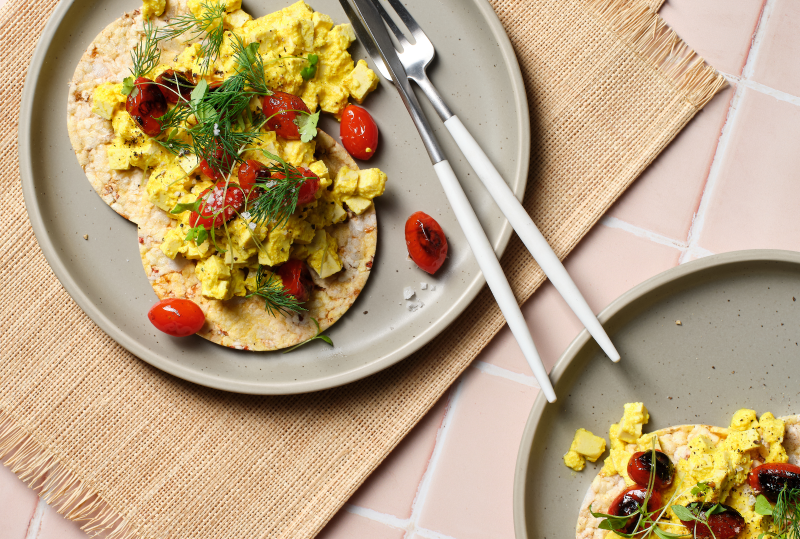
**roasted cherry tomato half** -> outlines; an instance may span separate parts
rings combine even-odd
[[[162,123],[158,119],[167,112],[167,102],[159,88],[152,80],[144,77],[138,77],[134,83],[134,88],[128,96],[126,102],[126,110],[147,136],[153,137],[158,136],[162,129]]]
[[[780,493],[784,489],[800,489],[800,466],[786,463],[772,463],[759,465],[749,473],[748,480],[751,487],[758,493],[762,494],[773,502],[776,502]]]
[[[219,181],[229,172],[234,163],[233,157],[225,152],[224,148],[218,142],[215,144],[214,157],[221,167],[213,166],[204,158],[200,163],[201,172],[210,178]]]
[[[155,82],[159,85],[159,89],[168,103],[175,104],[182,100],[189,101],[191,97],[191,93],[195,86],[189,75],[169,69],[165,71],[157,77]]]
[[[283,286],[287,293],[293,296],[300,302],[308,301],[313,286],[313,282],[307,264],[301,260],[291,259],[278,267],[277,272],[282,281]]]
[[[407,219],[405,226],[405,238],[408,251],[413,261],[424,271],[433,275],[442,265],[447,257],[448,249],[448,243],[441,226],[430,216],[422,212],[416,212]]]
[[[352,156],[362,160],[369,160],[374,154],[378,144],[379,134],[377,126],[370,114],[363,108],[353,105],[349,105],[343,110],[340,127],[340,137],[345,148]]]
[[[310,114],[309,109],[301,98],[284,92],[276,91],[271,95],[263,97],[262,101],[263,113],[267,118],[267,127],[278,135],[289,140],[296,140],[300,139],[298,127],[295,121],[298,115],[303,113]]]
[[[240,167],[238,173],[239,186],[247,193],[251,191],[257,182],[266,180],[270,178],[270,173],[267,167],[258,161],[254,160],[246,160]]]
[[[608,515],[619,516],[625,516],[632,515],[626,524],[620,531],[629,534],[633,532],[637,525],[640,513],[638,511],[647,497],[647,489],[637,485],[635,485],[625,489],[611,504],[608,510]],[[660,492],[652,492],[647,503],[646,511],[650,512],[659,510],[662,506],[662,500]]]
[[[316,193],[320,185],[319,177],[310,170],[300,166],[297,170],[303,175],[304,180],[299,189],[297,205],[300,206],[313,202],[316,198]],[[277,180],[285,179],[285,175],[280,172],[276,172],[271,177]]]
[[[722,504],[718,505],[723,511],[709,515],[706,520],[705,514],[713,508],[716,504],[707,502],[694,502],[685,506],[701,520],[685,521],[681,520],[681,523],[688,528],[692,537],[701,538],[728,539],[734,539],[745,528],[745,521],[742,515],[736,510],[729,506]]]
[[[224,182],[219,182],[212,188],[207,189],[198,196],[201,201],[197,212],[192,211],[189,220],[190,225],[194,227],[199,225],[209,229],[222,227],[224,223],[233,218],[244,206],[245,195],[242,189],[235,183],[229,183],[226,187]]]
[[[627,468],[627,472],[630,478],[638,484],[646,487],[649,483],[652,467],[653,450],[639,452],[634,453],[629,460]],[[653,487],[658,490],[668,487],[672,484],[674,473],[674,465],[666,454],[660,451],[656,450],[655,455],[656,462]]]
[[[168,298],[159,302],[148,311],[148,318],[155,327],[163,332],[176,337],[184,337],[194,334],[202,328],[205,322],[205,315],[199,306],[191,300],[180,298]]]

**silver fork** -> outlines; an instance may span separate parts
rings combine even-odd
[[[610,359],[615,362],[619,361],[620,356],[610,339],[561,262],[522,205],[478,144],[457,116],[453,114],[427,76],[426,69],[435,55],[435,48],[419,25],[399,0],[387,0],[414,38],[415,43],[411,45],[379,0],[371,0],[404,50],[396,52],[408,77],[417,84],[429,100],[468,161],[531,254],[571,309]],[[361,39],[383,77],[392,80],[380,54],[371,39]]]

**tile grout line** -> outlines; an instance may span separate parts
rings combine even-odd
[[[412,533],[419,531],[429,531],[417,527],[417,522],[419,518],[422,507],[425,503],[432,480],[433,475],[441,457],[443,450],[443,446],[453,422],[453,417],[461,396],[465,383],[465,375],[462,373],[449,398],[449,402],[440,427],[437,434],[433,450],[426,469],[420,482],[416,494],[412,503],[410,521],[411,527],[404,536],[404,539],[410,539]]]
[[[721,174],[722,163],[733,131],[735,127],[740,103],[749,84],[764,35],[769,17],[772,11],[775,0],[766,0],[759,19],[742,73],[741,78],[731,77],[730,80],[738,81],[737,87],[729,106],[727,118],[722,128],[718,143],[707,178],[698,209],[693,218],[689,231],[686,243],[688,247],[679,259],[679,265],[688,262],[691,255],[704,256],[704,249],[699,246],[699,240],[705,224],[705,218]]]
[[[485,374],[506,379],[530,387],[540,389],[540,387],[534,376],[519,373],[488,363],[481,361],[473,361],[471,367]]]
[[[670,238],[611,216],[604,216],[601,220],[601,224],[609,228],[622,230],[641,238],[647,239],[655,243],[673,248],[684,252],[688,247],[687,243],[676,239]]]
[[[33,515],[29,523],[25,538],[26,539],[36,539],[38,536],[40,531],[45,509],[47,505],[45,501],[39,498]]]

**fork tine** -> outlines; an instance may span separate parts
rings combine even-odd
[[[387,12],[379,0],[373,0],[374,3],[381,15],[384,21],[391,30],[404,49],[412,46],[407,40],[402,32],[391,17]]]
[[[388,0],[392,7],[397,13],[402,21],[411,32],[417,42],[426,42],[430,47],[432,44],[427,36],[419,25],[402,3],[400,0]]]

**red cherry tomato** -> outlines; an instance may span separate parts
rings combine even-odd
[[[159,89],[168,103],[175,104],[182,100],[188,101],[191,97],[191,93],[195,86],[190,77],[186,73],[178,72],[170,69],[165,71],[157,77],[155,82],[159,85]]]
[[[780,493],[784,488],[789,489],[800,489],[800,466],[786,463],[772,463],[759,465],[749,473],[748,480],[751,487],[758,493],[762,494],[773,502],[776,502]]]
[[[297,170],[303,175],[304,180],[299,189],[297,205],[299,206],[311,203],[316,199],[316,193],[320,185],[319,177],[310,170],[300,166]],[[276,172],[271,176],[277,180],[285,179],[285,175],[281,172]]]
[[[405,225],[405,236],[408,252],[414,262],[424,271],[433,275],[442,265],[447,257],[448,247],[447,240],[441,227],[432,217],[422,212],[416,212],[410,216]]]
[[[263,97],[262,102],[263,112],[267,118],[267,127],[282,137],[289,140],[296,140],[300,139],[298,127],[294,122],[299,113],[294,111],[301,111],[310,114],[309,109],[301,98],[284,92],[276,91],[272,95]]]
[[[200,225],[208,229],[222,227],[224,222],[231,220],[243,207],[245,198],[243,190],[237,184],[231,183],[226,187],[224,182],[219,182],[212,188],[207,189],[200,194],[201,201],[197,213],[193,210],[188,221],[192,227]]]
[[[637,512],[644,502],[647,496],[647,489],[636,485],[625,489],[611,504],[608,510],[608,515],[619,516],[623,516],[632,515],[626,524],[620,531],[628,534],[633,533],[639,520],[635,515],[641,515]],[[662,498],[660,492],[651,492],[646,509],[649,512],[656,511],[662,507]],[[640,524],[639,529],[643,529]]]
[[[292,259],[283,264],[278,268],[277,273],[280,278],[287,293],[293,296],[300,302],[308,301],[313,284],[308,267],[304,261]]]
[[[238,173],[239,186],[247,193],[250,192],[258,181],[263,181],[270,178],[270,173],[267,167],[261,163],[255,160],[248,160],[240,166]]]
[[[138,77],[134,83],[134,88],[128,96],[126,102],[126,110],[147,135],[153,137],[157,136],[161,133],[162,125],[158,118],[164,115],[167,111],[167,102],[157,85],[150,79],[143,77]]]
[[[638,484],[642,486],[647,486],[649,482],[652,468],[652,462],[653,450],[635,452],[629,460],[627,467],[627,472],[630,478]],[[663,452],[655,450],[656,462],[653,487],[658,490],[668,487],[672,484],[674,473],[674,466],[668,456]]]
[[[221,166],[221,169],[208,163],[206,159],[203,159],[200,163],[201,170],[207,177],[218,181],[223,179],[225,175],[229,172],[234,163],[233,157],[229,154],[227,154],[225,150],[219,142],[215,143],[214,157]]]
[[[731,507],[723,504],[719,504],[722,509],[722,512],[712,514],[708,516],[705,522],[696,520],[688,521],[681,520],[682,524],[689,529],[690,533],[693,538],[712,539],[734,539],[742,532],[745,526],[745,520],[739,512]],[[692,502],[685,507],[691,511],[702,519],[704,518],[702,515],[712,509],[717,504],[711,503]]]
[[[343,110],[340,128],[340,137],[345,148],[352,156],[362,160],[368,160],[373,156],[376,150],[378,143],[379,134],[377,126],[370,114],[363,108],[353,105],[349,105]]]
[[[155,327],[163,332],[176,337],[182,337],[194,334],[203,327],[205,320],[205,315],[198,305],[191,300],[180,298],[167,298],[153,306],[148,313],[148,318]]]

